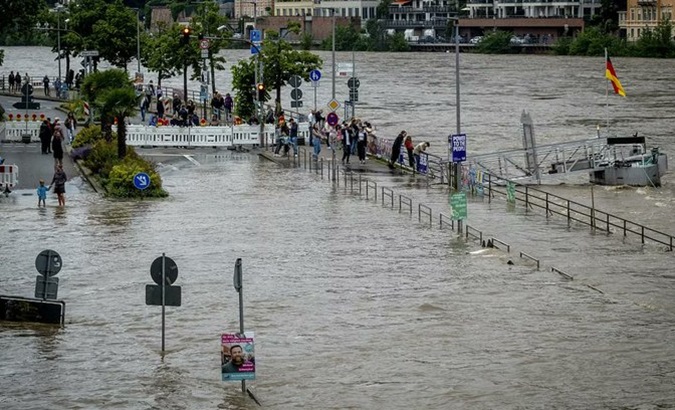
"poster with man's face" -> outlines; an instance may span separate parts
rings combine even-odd
[[[255,380],[254,332],[245,332],[244,334],[234,333],[226,333],[221,335],[221,365],[222,381]]]

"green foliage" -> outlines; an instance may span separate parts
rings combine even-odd
[[[163,79],[174,77],[183,69],[183,62],[179,58],[179,54],[174,51],[180,48],[181,26],[176,23],[168,26],[161,22],[157,27],[157,32],[151,36],[147,35],[143,35],[143,45],[141,49],[141,60],[144,66],[157,74],[157,86],[160,87]]]
[[[302,50],[304,50],[308,51],[312,48],[313,42],[313,38],[311,34],[307,32],[302,34],[300,46]]]
[[[574,40],[570,37],[566,36],[558,39],[558,41],[553,45],[552,49],[554,54],[559,55],[568,55],[570,52],[570,48]]]
[[[675,43],[671,38],[673,26],[669,20],[662,20],[654,30],[648,29],[644,29],[641,36],[634,45],[632,55],[642,57],[663,57],[661,58],[675,57]]]
[[[30,32],[38,21],[38,16],[45,7],[45,5],[42,0],[12,0],[14,1],[5,0],[0,3],[0,39],[5,40],[8,36],[14,36],[18,35],[22,37],[30,36]]]
[[[103,139],[99,139],[93,146],[91,151],[84,162],[86,167],[99,176],[104,184],[107,180],[112,167],[118,162],[116,142],[114,141],[109,142]]]
[[[513,48],[510,43],[511,36],[513,35],[509,32],[497,30],[486,35],[478,45],[476,48],[479,52],[489,54],[507,54],[513,52]]]
[[[625,47],[619,39],[611,35],[603,33],[599,28],[590,28],[579,34],[569,46],[569,54],[572,55],[599,56],[604,55],[604,49],[607,47],[612,55],[617,55],[624,54],[626,51],[622,51]]]
[[[614,33],[619,29],[618,20],[618,15],[619,7],[616,0],[601,0],[601,6],[599,12],[597,13],[591,18],[590,25],[594,27],[604,34],[609,34]],[[624,10],[626,5],[624,1]]]
[[[219,33],[218,27],[228,24],[228,18],[220,14],[219,4],[212,0],[200,3],[192,18],[191,26],[195,31],[200,32],[205,35],[213,35]],[[231,40],[224,38],[220,39],[209,39],[209,57],[208,62],[212,80],[212,91],[216,90],[215,78],[214,74],[216,70],[224,70],[225,58],[218,54],[220,50],[229,46]],[[191,61],[192,65],[193,79],[200,78],[202,70],[202,62],[200,57],[196,55],[197,58]],[[195,54],[202,54],[195,49]],[[194,40],[195,45],[198,42]]]
[[[162,180],[154,165],[146,160],[136,155],[129,155],[123,160],[112,167],[106,187],[109,195],[119,198],[168,197],[167,193],[162,187]],[[150,177],[150,186],[144,190],[140,190],[135,187],[133,183],[134,176],[140,172],[146,172]]]
[[[389,7],[391,6],[392,0],[381,0],[376,9],[376,15],[377,19],[387,19],[389,15]]]
[[[335,46],[336,50],[345,51],[349,51],[353,50],[358,51],[368,51],[373,48],[368,37],[363,37],[358,30],[351,26],[336,26],[335,38],[336,42]],[[332,50],[332,37],[327,37],[322,43],[322,48],[325,50]]]
[[[231,68],[232,76],[232,86],[236,93],[234,98],[235,102],[234,107],[236,115],[244,119],[247,119],[253,116],[255,108],[254,99],[255,78],[254,73],[255,66],[255,61],[251,59],[243,59]]]
[[[124,198],[155,197],[167,197],[167,193],[162,187],[162,181],[160,176],[157,172],[154,164],[138,156],[133,149],[129,149],[127,156],[121,160],[117,157],[117,145],[115,141],[108,142],[100,138],[94,145],[89,155],[84,163],[100,180],[110,196]],[[139,172],[146,172],[151,178],[151,184],[149,188],[142,191],[135,188],[133,184],[133,177]]]
[[[337,51],[384,51],[397,52],[408,51],[410,48],[402,32],[396,33],[392,36],[388,35],[383,23],[373,19],[369,19],[366,24],[365,33],[362,33],[352,26],[340,26],[336,27],[336,41],[335,47]],[[329,37],[322,42],[322,49],[327,50],[332,50],[332,37]]]
[[[397,52],[408,51],[410,47],[402,32],[398,32],[391,36],[388,42],[388,51]]]
[[[101,11],[99,15],[99,19],[93,26],[92,38],[95,49],[99,51],[100,56],[115,66],[125,69],[129,61],[136,56],[137,50],[137,35],[139,22],[136,13],[132,10],[124,6],[121,0],[116,0],[107,5]]]
[[[92,146],[102,139],[103,135],[100,127],[93,126],[89,126],[83,128],[79,130],[75,139],[72,144],[72,148],[77,148],[88,145]]]

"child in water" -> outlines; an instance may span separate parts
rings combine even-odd
[[[38,203],[38,207],[42,205],[46,207],[46,199],[47,191],[50,189],[44,185],[44,180],[40,179],[38,189],[37,187]]]

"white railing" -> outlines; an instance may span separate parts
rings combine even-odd
[[[152,146],[175,147],[187,146],[200,147],[228,147],[242,145],[253,145],[260,144],[260,126],[256,125],[221,126],[199,126],[189,127],[167,126],[127,125],[127,144],[131,146]],[[0,141],[11,142],[22,142],[22,135],[31,134],[31,142],[39,142],[39,128],[41,123],[37,121],[11,121],[0,123]],[[274,125],[266,124],[263,131],[266,144],[274,144],[275,136]],[[298,123],[298,137],[309,140],[309,123]]]
[[[29,122],[23,121],[11,121],[0,123],[0,141],[7,142],[22,142],[22,136],[25,134],[30,134],[31,138],[31,142],[39,142],[39,130],[41,123],[40,121],[27,121]]]
[[[199,147],[228,147],[242,145],[255,145],[260,144],[260,126],[256,125],[221,126],[197,126],[189,127],[167,126],[128,125],[126,139],[129,146],[147,146],[180,147],[186,146]],[[263,131],[264,140],[268,144],[273,144],[275,132],[274,125],[266,124]],[[298,123],[298,137],[309,140],[309,127],[307,123]]]

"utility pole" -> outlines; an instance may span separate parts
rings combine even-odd
[[[141,72],[140,49],[140,8],[138,8],[137,11],[137,41],[137,70],[140,75]]]
[[[336,37],[336,24],[335,9],[331,7],[332,17],[332,100],[335,100],[335,93],[336,77],[335,79],[336,63],[335,45]]]

